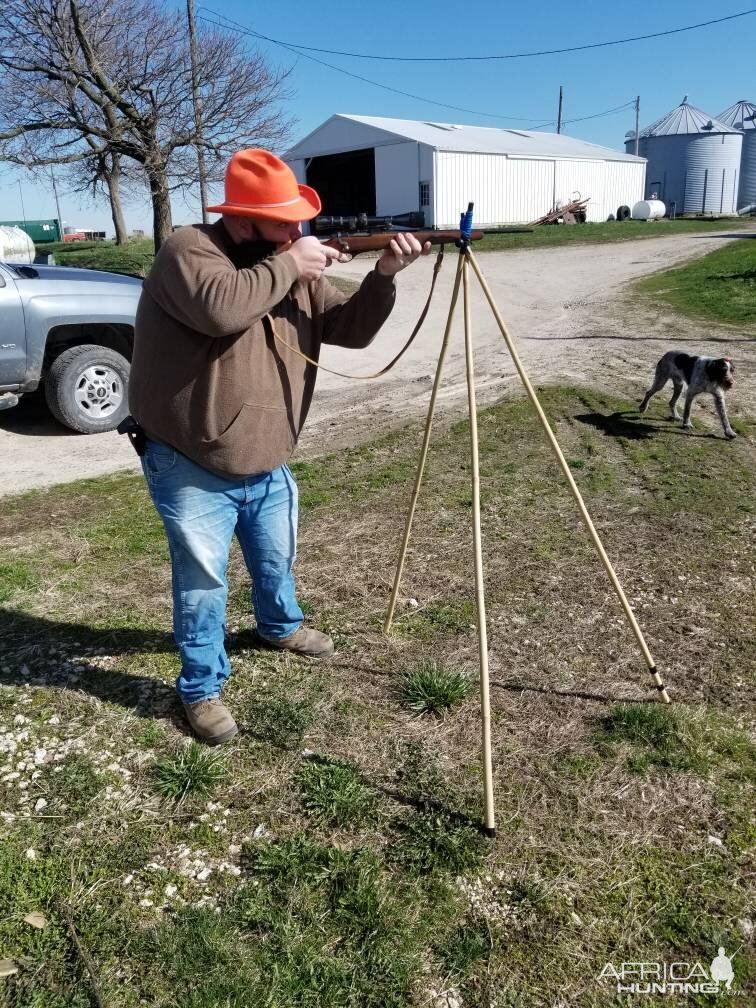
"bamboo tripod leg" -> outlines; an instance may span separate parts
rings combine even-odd
[[[663,681],[658,672],[653,658],[627,598],[595,528],[564,456],[521,362],[513,342],[491,292],[472,253],[468,252],[469,260],[477,276],[522,382],[541,423],[574,498],[597,552],[618,597],[663,702],[670,703],[670,699]]]
[[[479,645],[483,767],[485,808],[484,829],[488,836],[495,837],[495,822],[491,749],[490,709],[487,634],[482,555],[480,509],[480,478],[474,366],[470,312],[468,264],[465,252],[463,275],[463,296],[466,365],[470,429],[474,563],[475,575],[477,620]]]
[[[459,293],[463,264],[463,257],[461,253],[458,258],[457,271],[447,321],[440,352],[426,420],[425,431],[410,504],[407,516],[390,600],[382,631],[387,634],[391,628],[415,511],[427,457],[437,396],[450,337],[454,313]]]

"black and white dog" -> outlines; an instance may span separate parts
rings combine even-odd
[[[640,406],[640,412],[644,413],[652,396],[661,390],[671,378],[674,390],[670,403],[671,419],[680,420],[676,405],[685,383],[687,388],[682,421],[683,428],[691,428],[690,415],[693,400],[698,394],[709,393],[713,396],[716,408],[723,427],[725,436],[731,440],[737,435],[730,425],[725,406],[724,392],[733,386],[734,367],[730,358],[716,358],[690,355],[682,352],[669,351],[657,363],[653,384],[647,392]]]

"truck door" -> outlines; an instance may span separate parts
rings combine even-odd
[[[0,265],[0,391],[18,388],[24,380],[26,371],[26,343],[24,315],[20,297],[10,272]]]

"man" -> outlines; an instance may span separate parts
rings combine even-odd
[[[145,283],[137,314],[129,396],[131,413],[148,437],[142,463],[150,494],[166,529],[172,564],[174,634],[183,664],[176,685],[191,727],[205,741],[213,745],[231,739],[239,729],[219,695],[231,668],[224,647],[227,563],[232,537],[236,533],[251,579],[258,638],[266,646],[320,659],[334,653],[329,636],[304,626],[291,571],[296,552],[297,488],[287,464],[309,410],[317,369],[286,348],[272,333],[316,360],[323,342],[357,349],[369,344],[391,312],[395,297],[394,276],[431,247],[422,248],[412,234],[398,235],[351,298],[334,289],[322,274],[340,255],[313,237],[302,237],[300,222],[314,218],[322,209],[316,191],[297,182],[289,166],[265,150],[248,149],[233,155],[226,174],[225,203],[207,209],[224,215],[218,223],[180,228],[162,246]]]

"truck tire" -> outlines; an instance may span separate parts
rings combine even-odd
[[[97,345],[79,345],[68,349],[55,359],[45,378],[45,397],[49,410],[57,420],[74,431],[89,434],[113,430],[128,413],[127,389],[130,366],[128,360],[116,351]]]

